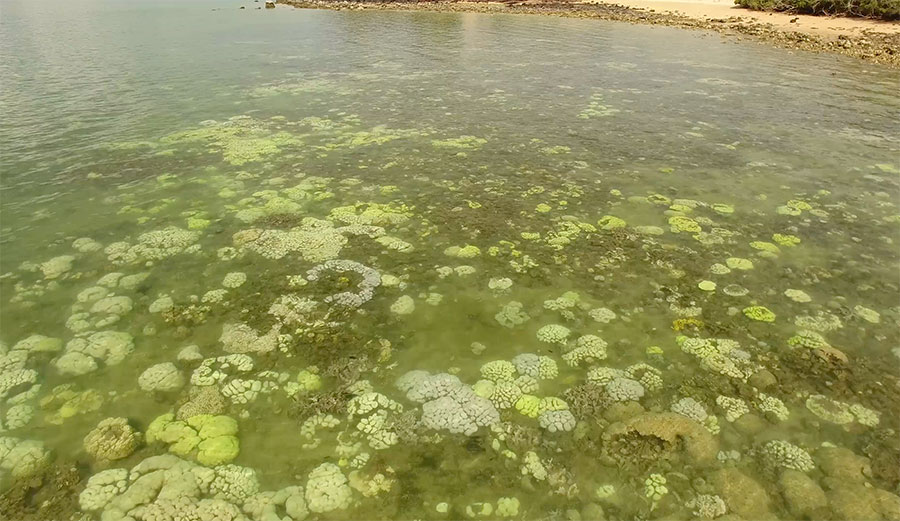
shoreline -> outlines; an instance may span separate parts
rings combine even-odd
[[[788,14],[749,10],[714,0],[625,0],[625,4],[607,3],[597,0],[577,2],[534,0],[518,3],[480,2],[441,0],[420,2],[401,0],[397,1],[283,0],[279,4],[300,8],[340,10],[388,10],[530,14],[594,19],[712,31],[741,40],[750,40],[782,48],[839,54],[856,58],[866,62],[900,69],[900,23],[863,19]]]

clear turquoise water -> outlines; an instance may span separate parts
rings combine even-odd
[[[86,477],[174,451],[190,466],[231,463],[252,470],[262,492],[300,486],[311,518],[680,518],[725,512],[745,518],[893,518],[897,499],[898,281],[898,73],[838,57],[797,53],[666,28],[538,17],[421,13],[237,9],[237,2],[8,2],[2,5],[0,260],[0,339],[3,343],[1,479],[6,487],[44,467],[22,463],[26,452],[45,464],[78,461]],[[240,451],[216,462],[157,437],[152,420],[179,408],[202,387],[226,396],[214,413],[236,419]],[[455,374],[463,395],[497,414],[470,433],[450,433],[429,415],[439,406],[406,394],[395,382],[411,370]],[[108,462],[85,448],[84,437],[107,417],[121,417],[145,436],[135,452]],[[327,297],[362,285],[361,274],[341,268],[313,278],[307,272],[329,260],[354,261],[377,272],[370,300],[348,310]],[[250,357],[254,369],[203,387],[197,367],[235,351]],[[539,382],[491,372],[524,352],[546,357]],[[258,520],[250,486],[244,495],[178,490],[188,503],[213,497]],[[134,347],[117,358],[82,347],[103,330],[124,333]],[[368,434],[351,411],[380,392],[387,424]],[[322,465],[350,479],[328,492],[348,502],[320,507],[321,487],[309,473]],[[171,361],[176,370],[171,389],[151,391],[144,370]],[[563,433],[546,429],[550,418],[522,414],[541,402],[535,414],[566,407]],[[293,319],[271,309],[285,298],[316,304]],[[529,319],[505,328],[497,314],[514,301]],[[642,395],[621,396],[609,379],[641,379]],[[310,439],[304,434],[320,412],[338,423]],[[235,392],[234,378],[263,386],[247,404]],[[727,417],[721,397],[743,400],[748,412],[738,419]],[[97,519],[116,502],[93,504],[82,494],[81,507]],[[570,334],[558,343],[542,341],[548,325],[564,326]],[[606,355],[577,361],[573,352],[602,344]],[[31,335],[45,335],[49,352],[29,352]],[[666,478],[665,493],[647,491],[650,476]],[[238,325],[251,333],[230,341],[226,333]],[[224,280],[231,272],[247,276],[237,288]],[[173,485],[147,499],[159,507]],[[139,275],[124,285],[108,274]],[[466,421],[453,409],[441,421]],[[178,357],[191,344],[200,358]]]

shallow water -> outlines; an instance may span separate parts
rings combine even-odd
[[[174,451],[183,459],[147,460],[199,476],[198,464],[227,475],[229,462],[256,472],[225,491],[206,485],[174,495],[218,500],[214,507],[262,520],[257,492],[287,489],[274,512],[294,517],[424,519],[438,518],[617,519],[736,515],[746,518],[891,518],[900,515],[897,466],[898,322],[898,73],[840,58],[797,53],[675,29],[540,17],[386,12],[258,11],[215,2],[11,2],[5,2],[0,27],[3,120],[0,264],[2,487],[56,464],[79,462],[84,478]],[[236,419],[239,450],[209,455],[151,421],[181,408],[201,388],[214,397],[203,411]],[[146,439],[106,460],[83,438],[108,417],[122,417]],[[145,469],[104,496],[90,483],[79,504],[94,517],[121,507],[121,495]],[[202,378],[214,358],[237,353],[254,367]],[[131,516],[150,519],[149,509],[166,510],[174,485],[168,482]],[[174,371],[154,383],[147,368]],[[308,430],[329,414],[334,426]],[[84,482],[55,495],[79,495]],[[424,377],[416,369],[459,377]]]

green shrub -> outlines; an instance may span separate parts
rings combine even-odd
[[[900,19],[900,0],[735,0],[735,4],[752,9],[783,11],[820,15],[845,15],[867,17],[889,20],[895,20]]]

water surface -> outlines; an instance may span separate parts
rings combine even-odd
[[[677,29],[531,16],[460,14],[239,9],[232,2],[5,2],[0,27],[3,120],[0,262],[0,399],[2,487],[56,464],[79,463],[89,483],[54,493],[80,497],[79,507],[97,519],[118,509],[142,520],[178,508],[217,509],[220,518],[268,519],[261,504],[282,517],[426,519],[484,518],[559,519],[712,518],[728,513],[750,518],[897,517],[897,469],[898,221],[898,73],[839,57],[797,53]],[[155,468],[168,468],[168,482],[151,487],[146,504],[122,506]],[[199,427],[214,417],[220,437]],[[177,490],[175,476],[200,484]]]

